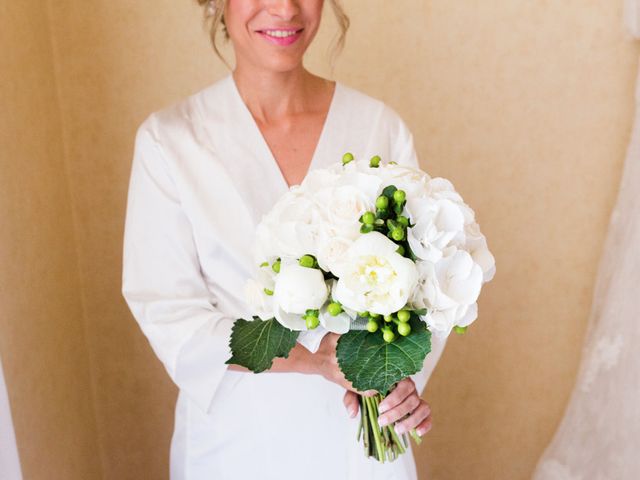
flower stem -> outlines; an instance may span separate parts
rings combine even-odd
[[[380,394],[369,397],[359,396],[360,408],[360,423],[358,427],[358,441],[362,436],[366,457],[374,457],[383,464],[386,460],[393,461],[407,451],[410,442],[409,437],[413,438],[416,444],[420,444],[422,440],[415,429],[401,435],[397,434],[393,425],[389,425],[382,427],[378,424],[379,404],[385,397]]]
[[[384,450],[382,444],[379,427],[375,413],[374,401],[372,397],[365,397],[365,401],[367,405],[371,428],[372,430],[376,448],[377,455],[377,459],[382,462],[384,462]]]

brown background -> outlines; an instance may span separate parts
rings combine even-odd
[[[308,67],[383,100],[396,109],[412,129],[422,164],[432,175],[448,176],[475,210],[497,260],[498,274],[481,296],[479,320],[464,337],[453,336],[424,395],[433,408],[434,427],[417,453],[421,479],[527,479],[561,417],[575,378],[599,255],[618,183],[631,124],[633,86],[639,49],[623,31],[621,1],[603,0],[452,2],[448,0],[349,0],[344,3],[352,21],[346,47],[332,75],[325,51],[336,28],[330,11],[308,59]],[[129,313],[120,293],[123,218],[135,129],[147,114],[202,88],[224,75],[224,66],[212,55],[197,7],[189,1],[63,0],[38,3],[5,1],[0,6],[0,343],[25,479],[166,479],[176,390]]]

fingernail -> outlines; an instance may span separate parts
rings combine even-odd
[[[395,431],[397,434],[401,434],[405,433],[406,430],[404,426],[403,425],[399,425],[395,427]]]
[[[381,413],[384,413],[387,409],[387,405],[383,403],[380,403],[378,407],[378,411]]]
[[[384,417],[380,416],[379,418],[378,416],[378,425],[382,427],[387,425],[388,423],[387,419]]]
[[[349,408],[349,414],[351,418],[355,417],[356,413],[356,412],[355,408],[351,408],[350,410]]]

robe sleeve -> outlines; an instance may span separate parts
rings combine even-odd
[[[393,159],[399,164],[417,168],[421,168],[418,159],[413,140],[413,135],[403,120],[391,107],[387,107],[387,111],[389,120],[390,143],[393,147]],[[444,350],[448,337],[439,337],[433,334],[431,337],[431,350],[426,357],[421,370],[415,374],[410,376],[414,381],[418,391],[421,395]]]
[[[204,412],[209,413],[213,396],[227,368],[225,361],[230,357],[229,342],[233,320],[215,308],[215,301],[202,276],[191,225],[181,206],[181,202],[160,145],[153,136],[149,121],[144,121],[136,133],[134,153],[130,175],[123,243],[122,293],[135,319],[174,383],[190,397]]]

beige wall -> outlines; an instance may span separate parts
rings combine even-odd
[[[434,427],[417,453],[421,479],[526,479],[554,431],[574,382],[598,257],[616,190],[631,120],[633,84],[639,49],[623,34],[620,3],[609,0],[546,2],[499,0],[487,2],[348,0],[344,4],[353,21],[346,48],[335,69],[334,78],[386,101],[403,116],[413,131],[423,166],[432,174],[450,177],[476,211],[497,259],[498,274],[482,295],[479,320],[464,337],[453,337],[424,395],[434,411]],[[134,131],[146,114],[212,83],[226,71],[212,54],[194,2],[167,0],[136,2],[121,0],[67,1],[50,2],[51,15],[24,2],[5,2],[0,6],[1,152],[0,344],[26,479],[49,478],[53,467],[65,480],[167,478],[168,453],[176,391],[136,325],[120,295],[122,231]],[[329,15],[306,64],[318,73],[331,76],[325,52],[335,24]]]
[[[23,471],[25,479],[85,479],[102,478],[87,350],[71,201],[69,194],[47,14],[47,8],[34,8],[30,2],[14,2],[0,4],[0,194],[0,346]]]

